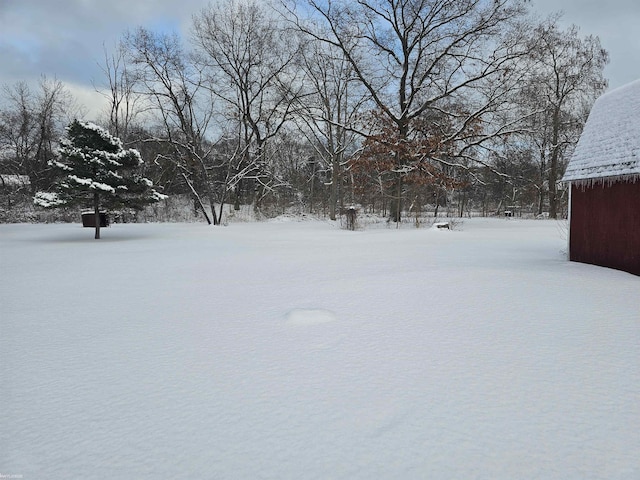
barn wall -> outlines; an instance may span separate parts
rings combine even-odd
[[[587,187],[572,185],[571,202],[570,237],[569,243],[570,260],[613,268],[640,275],[640,181],[636,182],[617,182],[610,185],[604,184],[597,184]]]

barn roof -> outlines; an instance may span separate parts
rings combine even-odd
[[[601,179],[610,181],[621,179],[636,180],[640,178],[640,79],[611,91],[598,98],[593,106],[573,155],[570,160],[563,179],[566,182],[587,182]]]

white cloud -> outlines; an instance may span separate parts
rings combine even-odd
[[[98,65],[103,59],[103,46],[110,48],[117,43],[125,31],[141,25],[154,30],[177,30],[185,35],[189,32],[192,16],[208,4],[210,0],[107,0],[0,0],[0,84],[12,84],[19,80],[36,81],[43,74],[79,88],[84,85],[85,90],[93,90],[92,83],[101,84],[104,77]],[[532,7],[544,16],[552,11],[565,10],[565,23],[580,25],[582,33],[598,35],[603,45],[611,53],[611,64],[605,72],[611,79],[612,88],[640,77],[640,35],[636,24],[640,14],[640,2],[636,0],[609,0],[606,4],[601,0],[533,0]],[[96,104],[85,91],[83,96],[90,105]]]
[[[206,4],[206,0],[183,0],[179,2],[165,0],[151,1],[110,0],[106,2],[95,0],[5,0],[0,5],[0,63],[3,67],[0,71],[0,83],[12,83],[17,80],[26,80],[30,77],[38,77],[42,74],[58,77],[62,80],[89,84],[101,75],[97,65],[102,59],[104,46],[115,45],[126,31],[141,25],[151,29],[177,30],[186,32],[190,23],[191,15]]]
[[[615,88],[640,78],[640,31],[637,24],[640,17],[640,2],[636,0],[610,0],[606,2],[599,0],[533,0],[533,9],[544,16],[550,13],[561,11],[565,12],[560,22],[566,25],[574,24],[578,26],[582,35],[594,35],[599,37],[602,45],[610,54],[610,63],[605,69],[605,74],[610,80],[610,88]]]
[[[96,91],[96,89],[85,85],[66,82],[65,86],[78,102],[81,105],[86,108],[85,118],[94,121],[98,122],[104,114],[105,109],[107,106],[107,101],[104,95]]]

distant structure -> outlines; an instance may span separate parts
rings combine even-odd
[[[576,148],[562,180],[570,185],[569,220],[569,260],[613,268],[640,275],[640,79],[603,95],[594,104]]]

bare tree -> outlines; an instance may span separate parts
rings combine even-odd
[[[337,204],[342,202],[342,179],[349,152],[353,152],[360,138],[358,121],[364,107],[370,98],[356,78],[351,64],[339,49],[316,42],[311,42],[305,51],[303,65],[306,75],[306,95],[302,98],[299,118],[302,124],[301,128],[330,172],[330,186],[329,215],[332,220],[336,219]]]
[[[27,171],[28,165],[32,158],[36,142],[37,125],[34,101],[32,94],[26,82],[19,82],[11,87],[5,86],[3,90],[5,99],[3,107],[0,111],[0,150],[4,152],[3,173],[21,174]]]
[[[100,67],[106,80],[106,88],[100,88],[96,87],[96,91],[105,97],[107,101],[107,124],[110,132],[115,136],[122,139],[125,143],[129,141],[130,129],[144,112],[147,107],[144,103],[145,96],[136,90],[138,80],[127,62],[127,49],[122,41],[115,46],[115,50],[110,52],[104,47],[104,63]]]
[[[164,141],[172,147],[174,155],[165,159],[175,162],[180,169],[182,176],[192,193],[196,202],[209,224],[217,225],[221,222],[222,204],[219,215],[215,203],[224,203],[224,193],[217,199],[213,186],[211,158],[211,143],[206,138],[211,128],[214,102],[210,90],[204,88],[202,74],[190,60],[189,54],[185,52],[177,35],[159,34],[140,28],[134,32],[126,35],[124,41],[130,56],[131,62],[136,69],[135,74],[149,100],[164,131],[162,137],[149,139],[151,141]],[[204,205],[203,196],[208,200],[212,215],[211,219]]]
[[[12,152],[10,162],[15,173],[28,175],[33,191],[47,187],[50,180],[48,162],[54,155],[54,149],[63,133],[65,126],[71,118],[82,115],[82,111],[71,94],[61,81],[42,76],[35,92],[31,90],[26,82],[19,82],[12,86],[4,86],[5,105],[0,114],[0,141],[4,146],[4,150]]]
[[[352,66],[356,77],[369,92],[378,109],[394,126],[401,141],[410,137],[414,121],[431,109],[449,117],[452,126],[450,136],[442,141],[461,140],[460,155],[475,159],[470,144],[478,144],[490,136],[485,133],[469,139],[470,125],[477,122],[503,101],[507,89],[500,88],[510,71],[511,64],[524,53],[521,31],[512,24],[525,14],[524,2],[517,0],[498,0],[487,2],[472,0],[383,0],[329,1],[307,0],[307,9],[311,10],[316,20],[327,26],[330,35],[321,35],[306,26],[293,1],[286,2],[289,14],[300,28],[315,39],[340,49]],[[407,160],[399,151],[395,159],[397,176],[392,220],[400,221],[400,200],[402,196],[402,175]],[[464,98],[468,108],[458,108]],[[439,161],[451,161],[445,157],[433,159]],[[504,133],[504,127],[492,134]]]
[[[292,66],[299,56],[299,44],[294,35],[284,33],[282,22],[264,2],[236,0],[220,0],[201,11],[193,20],[194,27],[193,40],[200,53],[199,61],[209,73],[209,89],[224,102],[227,116],[234,126],[239,155],[228,185],[235,193],[235,209],[239,208],[244,186],[249,179],[255,188],[266,191],[273,187],[265,150],[267,142],[276,135],[290,118],[295,105],[294,101],[301,89],[300,76]]]
[[[608,62],[608,53],[602,48],[598,38],[592,36],[580,37],[578,28],[574,25],[563,31],[557,23],[557,17],[552,17],[539,25],[532,33],[531,65],[526,94],[520,101],[536,112],[531,118],[530,129],[533,134],[529,137],[537,145],[544,182],[548,189],[549,215],[552,219],[558,216],[558,202],[557,183],[562,173],[569,155],[576,144],[590,108],[594,101],[606,88],[607,82],[603,76],[603,70]],[[539,207],[541,212],[545,192],[543,188]]]

